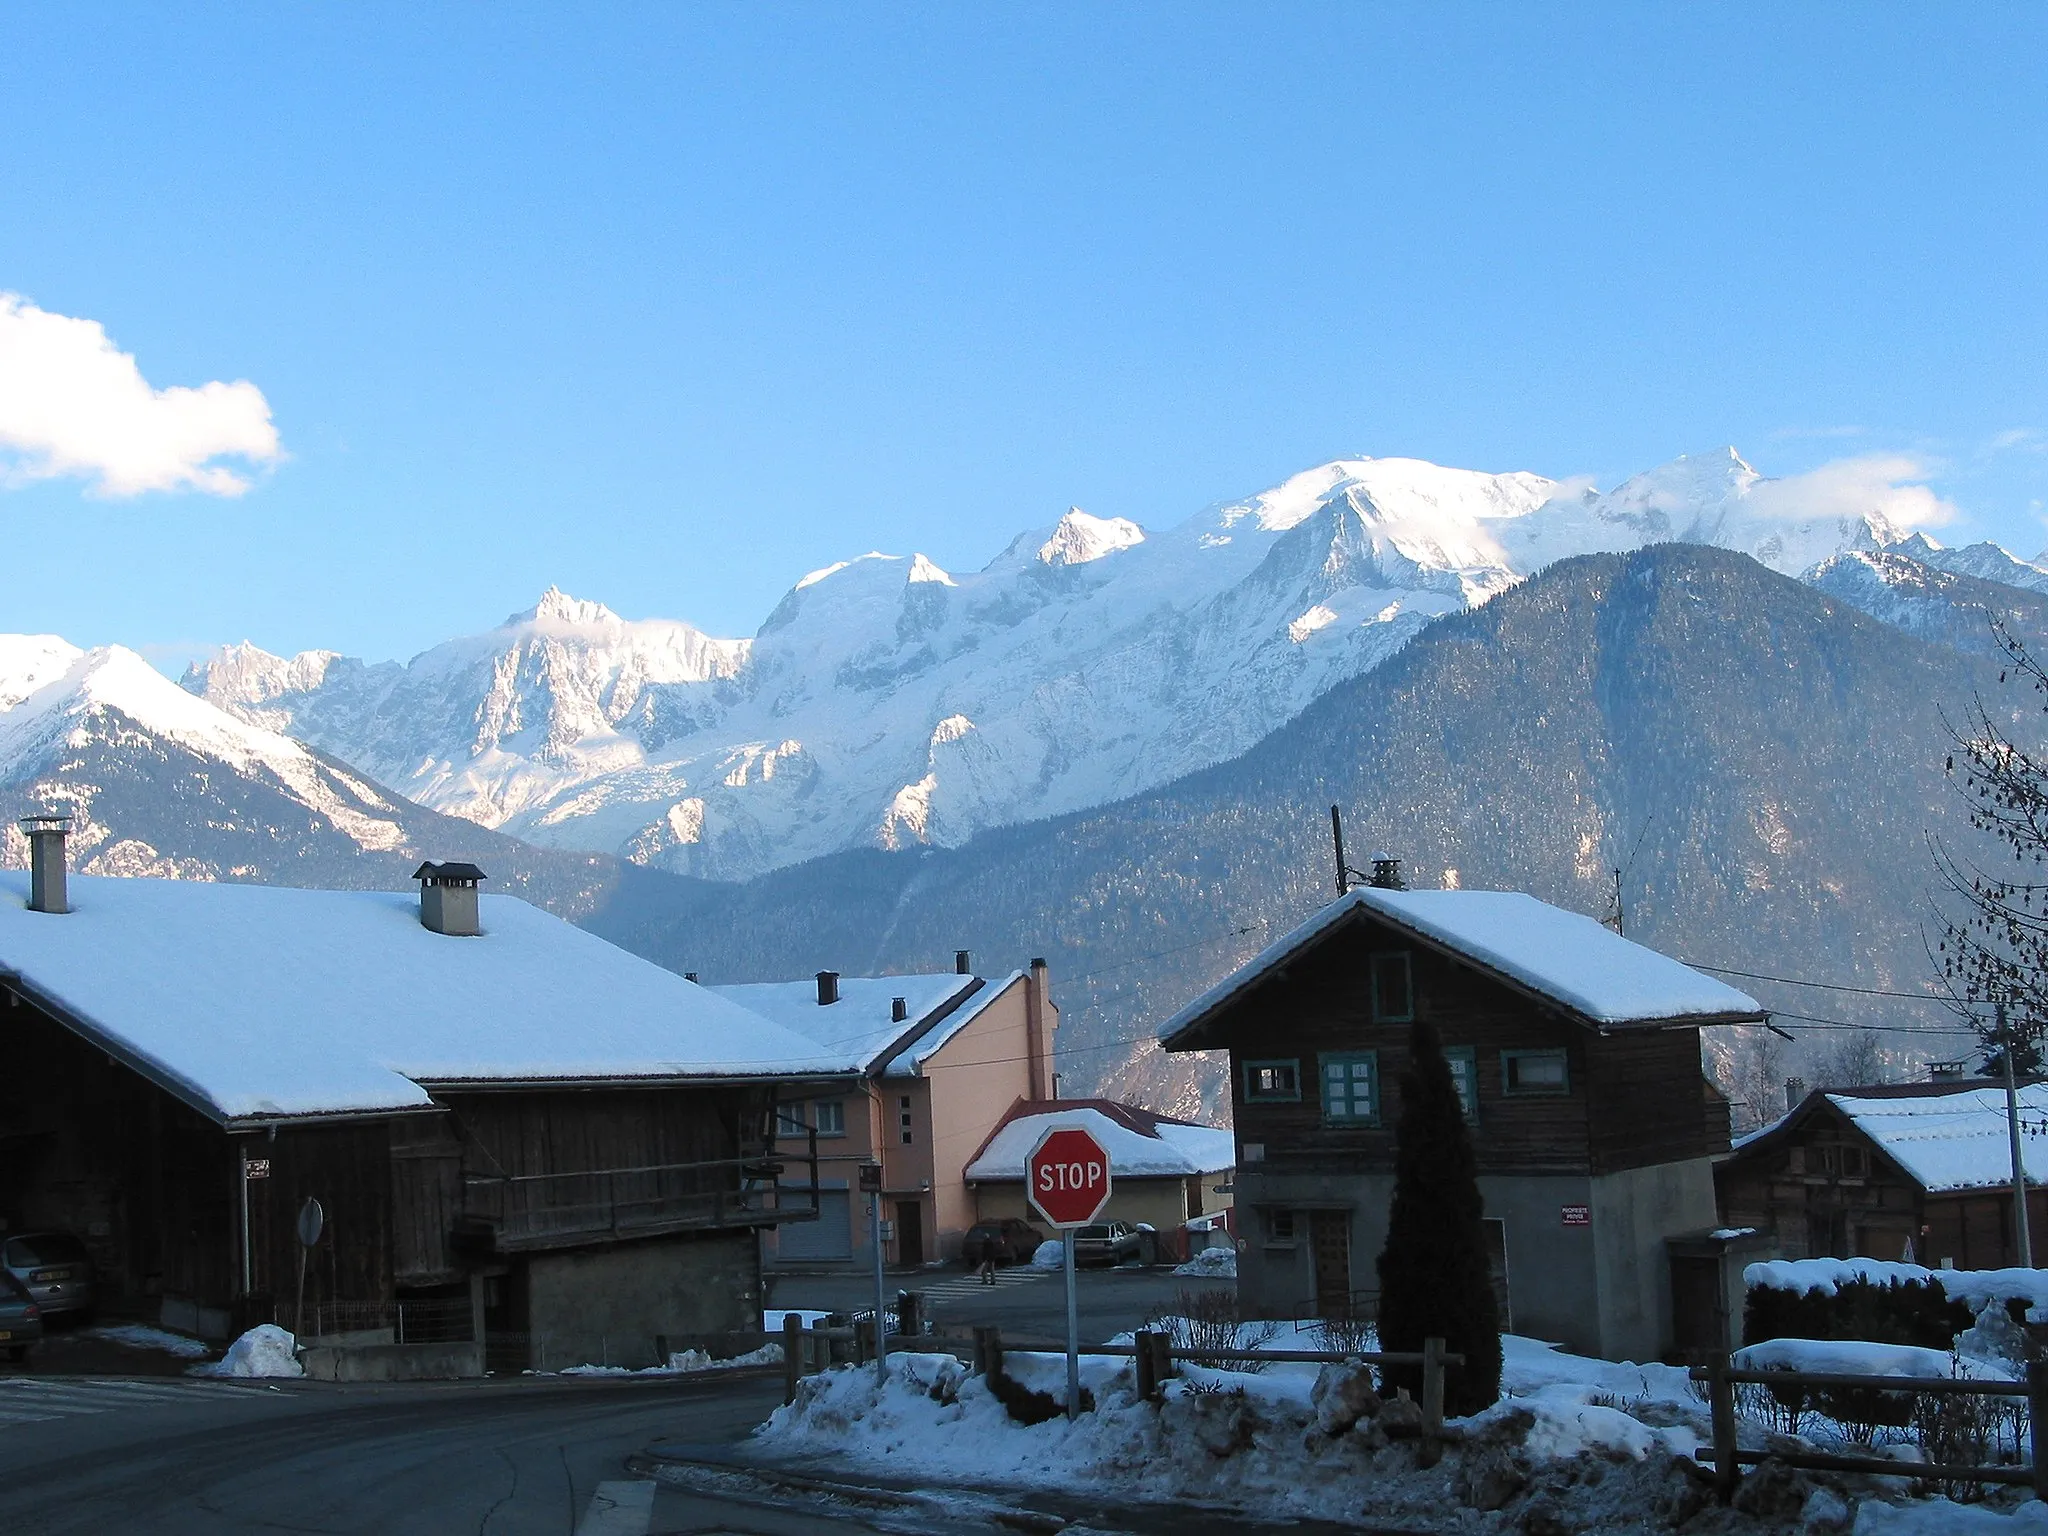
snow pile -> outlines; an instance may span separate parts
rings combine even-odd
[[[244,1333],[231,1344],[221,1360],[188,1368],[190,1375],[227,1378],[300,1378],[305,1374],[297,1358],[295,1337],[275,1324],[261,1324]]]
[[[1063,1242],[1056,1240],[1049,1240],[1040,1244],[1034,1252],[1030,1262],[1032,1267],[1043,1270],[1058,1270],[1063,1268],[1065,1250]]]
[[[1915,1379],[1943,1379],[1958,1375],[1970,1377],[2007,1377],[2010,1373],[1987,1362],[1960,1360],[1946,1351],[1916,1346],[1869,1342],[1780,1338],[1745,1347],[1731,1356],[1731,1364],[1741,1370],[1786,1370],[1828,1374],[1881,1376]]]
[[[1850,1536],[2048,1536],[2048,1506],[2037,1501],[2019,1505],[2009,1513],[1982,1506],[1959,1505],[1945,1498],[1934,1498],[1911,1505],[1897,1506],[1874,1501],[1863,1503],[1857,1510]]]
[[[2031,1321],[2048,1321],[2048,1270],[2021,1268],[1973,1271],[1934,1269],[1901,1262],[1861,1258],[1837,1259],[1772,1260],[1750,1264],[1744,1270],[1745,1289],[1772,1288],[1807,1294],[1834,1295],[1841,1284],[1858,1281],[1880,1286],[1892,1283],[1931,1283],[1979,1313],[1988,1304],[2023,1298],[2029,1303]]]
[[[554,1374],[575,1377],[667,1376],[782,1364],[784,1357],[780,1343],[770,1342],[755,1349],[736,1356],[720,1358],[694,1347],[670,1354],[666,1363],[640,1368],[590,1364],[571,1366],[554,1373],[533,1372],[528,1374]]]
[[[1177,1276],[1220,1278],[1237,1278],[1237,1253],[1230,1247],[1212,1247],[1201,1251],[1188,1261],[1176,1267],[1171,1273]]]
[[[211,1348],[202,1341],[142,1324],[97,1325],[86,1330],[84,1335],[132,1348],[157,1351],[190,1360],[203,1360],[212,1353]]]

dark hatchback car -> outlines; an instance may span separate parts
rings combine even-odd
[[[22,1284],[40,1308],[46,1320],[63,1315],[82,1320],[91,1316],[95,1303],[94,1266],[80,1239],[65,1232],[30,1232],[0,1240],[0,1268]]]
[[[26,1357],[29,1347],[42,1338],[41,1310],[24,1286],[8,1272],[0,1269],[0,1359],[18,1362]]]
[[[994,1243],[997,1263],[1009,1264],[1029,1262],[1045,1239],[1042,1233],[1028,1222],[1015,1218],[976,1223],[963,1238],[962,1253],[963,1261],[971,1266],[982,1262],[988,1244]]]

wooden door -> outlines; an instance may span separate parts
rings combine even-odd
[[[918,1266],[924,1262],[920,1201],[898,1201],[896,1205],[896,1226],[898,1246],[898,1263],[904,1266]]]
[[[1352,1295],[1349,1243],[1349,1212],[1318,1210],[1310,1213],[1311,1247],[1314,1277],[1316,1312],[1319,1317],[1332,1319],[1348,1317],[1351,1311]]]
[[[1716,1257],[1675,1255],[1670,1258],[1673,1347],[1682,1360],[1700,1361],[1727,1347],[1727,1308],[1722,1292],[1722,1261]]]

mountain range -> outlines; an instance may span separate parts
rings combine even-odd
[[[1056,525],[1023,533],[978,573],[951,575],[923,556],[864,555],[805,575],[749,639],[716,639],[675,620],[630,620],[553,590],[493,631],[446,642],[405,663],[369,663],[321,650],[280,658],[243,643],[193,666],[184,686],[241,721],[316,746],[416,802],[544,846],[603,852],[654,868],[729,881],[846,848],[955,846],[988,829],[1110,802],[1243,752],[1341,680],[1372,671],[1433,619],[1483,601],[1561,558],[1675,540],[1737,549],[1790,576],[1842,555],[1895,549],[1957,573],[2047,583],[2048,572],[1985,546],[1949,552],[1870,513],[1809,515],[1730,451],[1676,460],[1603,493],[1526,473],[1484,474],[1402,459],[1346,460],[1320,466],[1159,533],[1071,509]]]

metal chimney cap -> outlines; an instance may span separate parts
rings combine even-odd
[[[489,878],[477,865],[466,862],[438,862],[429,861],[422,864],[411,877],[430,885],[473,886]]]
[[[69,832],[73,818],[69,813],[37,813],[20,817],[17,824],[25,833],[50,832]]]

